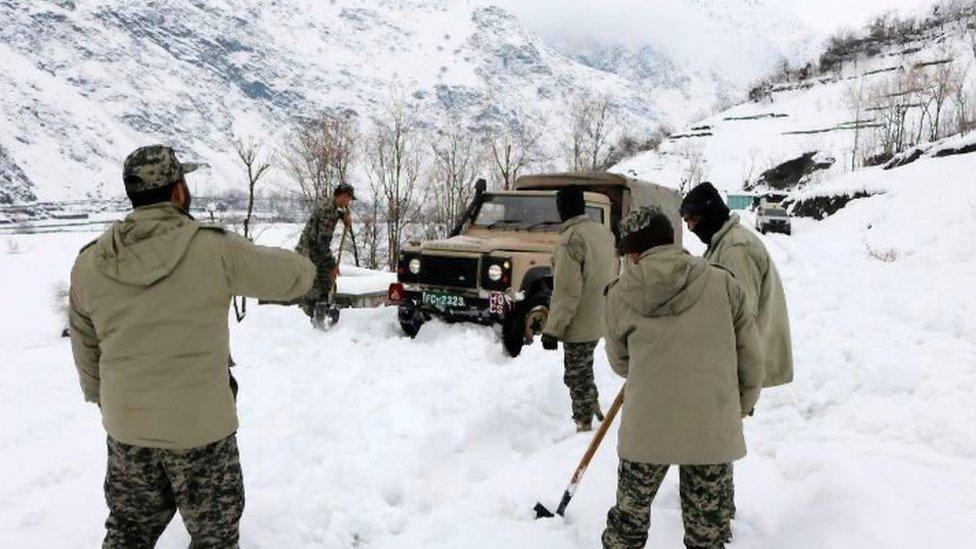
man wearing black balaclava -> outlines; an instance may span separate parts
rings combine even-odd
[[[748,312],[754,315],[758,325],[763,356],[764,375],[762,387],[766,388],[790,383],[793,378],[793,365],[788,311],[782,282],[770,255],[759,237],[741,224],[739,214],[731,214],[717,190],[711,183],[705,182],[690,190],[681,204],[681,214],[687,225],[708,247],[704,255],[705,259],[730,271],[735,275],[746,296],[745,304]],[[734,516],[734,503],[728,514]]]
[[[730,211],[713,185],[707,181],[691,189],[683,201],[681,207],[681,214],[689,229],[704,243],[710,246],[714,235],[729,221]]]
[[[793,373],[791,343],[787,307],[782,283],[776,268],[761,239],[754,233],[742,225],[738,214],[731,214],[717,190],[711,183],[704,182],[689,191],[681,204],[681,214],[689,229],[708,246],[704,258],[731,271],[747,293],[747,302],[759,325],[764,353],[764,387],[778,386],[792,381]]]
[[[572,186],[559,191],[556,196],[556,204],[563,224],[560,230],[560,238],[553,255],[553,291],[550,303],[550,312],[543,332],[542,343],[545,350],[557,350],[559,340],[563,340],[565,370],[564,381],[570,391],[574,421],[579,432],[591,430],[593,417],[602,420],[593,372],[593,352],[604,331],[604,288],[619,272],[619,262],[616,256],[613,235],[605,226],[592,220],[586,213],[584,193],[580,187]]]

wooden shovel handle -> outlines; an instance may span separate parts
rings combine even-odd
[[[587,450],[584,454],[579,465],[574,473],[571,482],[572,485],[577,484],[584,473],[619,411],[623,402],[626,383],[620,390],[596,432]]]
[[[336,266],[338,267],[340,263],[346,239],[346,236],[350,233],[350,229],[349,225],[344,225],[344,229],[340,241],[340,245],[337,253],[336,260]],[[333,278],[332,283],[332,298],[334,301],[334,295],[337,291],[337,280]]]

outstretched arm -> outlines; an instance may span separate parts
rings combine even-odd
[[[294,299],[307,294],[312,285],[315,274],[315,270],[310,260],[296,253],[280,248],[255,245],[237,234],[227,232],[222,259],[231,294],[265,299],[282,300]]]

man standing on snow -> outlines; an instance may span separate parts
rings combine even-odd
[[[764,370],[763,387],[767,388],[790,383],[793,378],[792,350],[788,312],[783,286],[777,270],[761,239],[741,224],[738,214],[732,214],[713,185],[705,181],[691,190],[681,204],[681,214],[689,229],[708,247],[703,258],[732,271],[746,294],[748,310],[756,316],[762,345]]]
[[[681,214],[688,228],[708,246],[703,258],[734,273],[744,292],[748,311],[756,316],[763,356],[763,387],[767,388],[790,383],[793,378],[792,348],[788,313],[784,290],[778,271],[760,238],[741,224],[738,214],[731,214],[716,188],[710,182],[704,182],[689,191],[681,204]],[[734,495],[728,499],[730,517],[735,515]]]
[[[332,200],[317,206],[306,223],[300,237],[296,251],[310,259],[316,268],[316,275],[311,291],[301,300],[301,308],[314,322],[316,305],[329,299],[336,280],[340,273],[338,261],[331,251],[332,240],[337,223],[342,220],[346,228],[350,227],[350,216],[348,210],[350,202],[355,199],[354,189],[351,185],[343,183],[335,187]]]
[[[255,245],[236,234],[198,224],[188,213],[191,198],[184,175],[198,166],[181,163],[170,146],[154,145],[137,149],[126,158],[123,171],[124,185],[134,209],[123,221],[116,223],[99,238],[82,249],[72,269],[69,318],[73,354],[85,399],[99,405],[107,434],[108,458],[104,495],[109,508],[104,548],[152,547],[178,509],[191,536],[193,547],[237,547],[244,500],[243,483],[236,440],[238,424],[234,399],[228,376],[228,308],[233,295],[272,299],[295,299],[309,290],[315,272],[310,262],[294,252]]]
[[[643,549],[648,537],[651,505],[670,465],[679,465],[681,505],[686,547],[707,548],[724,547],[731,517],[726,514],[732,481],[731,462],[746,455],[742,421],[758,401],[762,376],[761,355],[754,316],[748,308],[743,290],[729,272],[692,256],[674,242],[673,228],[667,216],[657,207],[645,207],[632,211],[620,224],[621,246],[632,265],[607,288],[606,323],[606,353],[615,372],[627,379],[618,440],[619,469],[616,505],[610,510],[602,540],[606,549]]]
[[[579,432],[592,430],[592,419],[603,420],[593,373],[593,352],[604,331],[603,312],[605,287],[619,272],[619,263],[615,253],[614,238],[611,232],[588,217],[585,210],[584,194],[581,188],[573,186],[560,190],[556,195],[557,206],[562,223],[560,238],[553,256],[554,272],[554,284],[549,315],[542,337],[542,345],[547,350],[556,350],[560,339],[564,345],[565,383],[570,390],[573,417]]]

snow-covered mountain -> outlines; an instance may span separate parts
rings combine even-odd
[[[659,46],[569,50],[529,30],[505,10],[474,0],[268,0],[42,1],[0,0],[0,178],[0,202],[118,195],[119,163],[136,146],[153,141],[169,142],[212,167],[196,180],[206,187],[224,187],[239,175],[229,150],[234,137],[258,136],[278,143],[294,118],[323,110],[352,111],[367,117],[399,87],[433,126],[447,108],[458,112],[467,124],[511,123],[527,116],[547,126],[554,137],[563,129],[572,98],[587,93],[608,94],[622,113],[625,125],[633,134],[647,133],[663,123],[678,124],[736,89],[744,80],[715,75]],[[766,21],[777,10],[737,10],[735,16]],[[721,14],[717,2],[682,0],[695,7]],[[744,6],[766,5],[756,0],[742,0]],[[688,36],[688,42],[702,42],[703,36]]]

